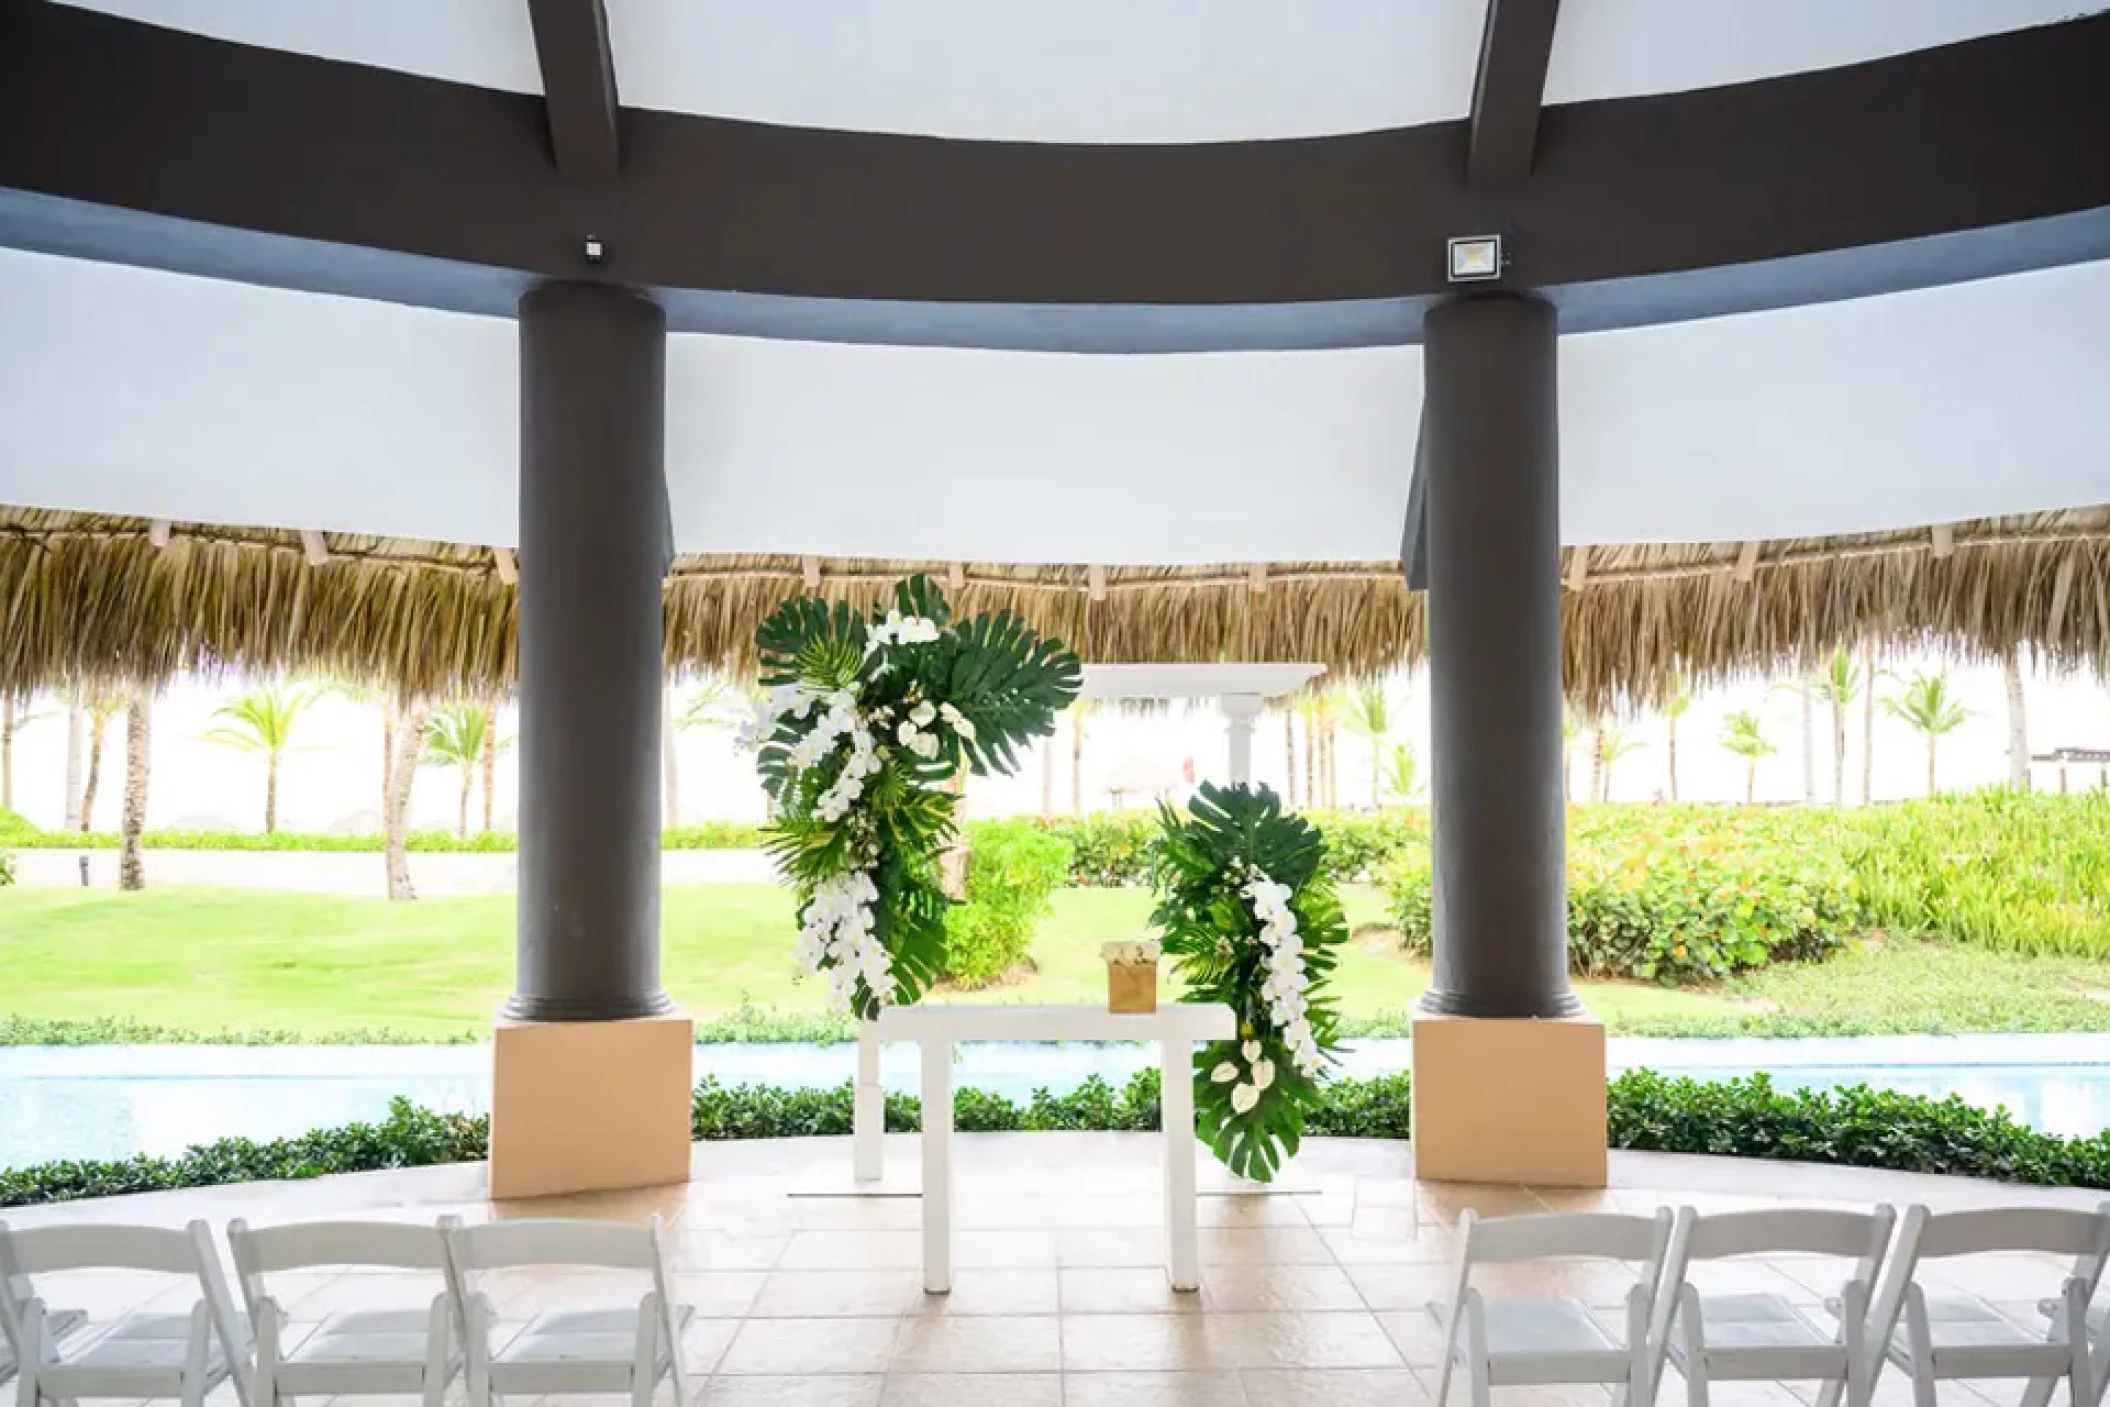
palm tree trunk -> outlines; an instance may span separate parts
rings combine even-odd
[[[1755,786],[1758,757],[1754,755],[1747,759],[1747,794],[1746,799],[1747,805],[1755,805]]]
[[[84,827],[81,802],[85,743],[85,713],[76,696],[67,705],[67,738],[65,764],[65,800],[64,829],[77,832]]]
[[[1293,807],[1297,804],[1298,773],[1295,728],[1295,711],[1286,707],[1283,712],[1285,757],[1285,787],[1284,796],[1287,804]]]
[[[1818,797],[1814,726],[1813,694],[1808,677],[1799,680],[1799,697],[1801,720],[1801,752],[1804,798],[1805,805],[1815,805]]]
[[[497,757],[499,701],[493,696],[485,705],[486,723],[481,760],[481,779],[483,808],[482,829],[486,834],[494,830],[496,761]],[[662,819],[662,826],[676,823],[673,818],[678,815],[678,788],[671,798],[668,811]],[[673,766],[671,746],[663,745],[668,767]]]
[[[102,754],[107,735],[108,715],[98,710],[90,712],[86,773],[82,794],[80,830],[85,833],[92,829],[93,810],[99,788]]]
[[[1071,783],[1071,801],[1070,808],[1073,815],[1082,816],[1084,812],[1083,797],[1083,767],[1085,720],[1084,710],[1079,706],[1072,709]]]
[[[1927,793],[1930,798],[1937,794],[1937,763],[1938,735],[1930,731],[1927,736]]]
[[[1844,785],[1846,741],[1846,710],[1845,701],[1837,692],[1833,692],[1831,699],[1833,768],[1833,800],[1835,807],[1843,807],[1845,803]]]
[[[465,840],[467,835],[472,792],[475,773],[472,763],[465,759],[460,768],[460,782],[458,808],[458,838]]]
[[[384,825],[393,788],[392,782],[395,759],[396,707],[393,700],[383,700],[382,708],[381,806],[380,811]]]
[[[2025,792],[2031,790],[2031,778],[2024,689],[2019,646],[2011,646],[2003,656],[2008,712],[2008,748],[2009,782],[2017,790]]]
[[[277,831],[280,755],[274,751],[267,755],[267,778],[265,812],[265,831],[268,835]]]
[[[1044,818],[1052,815],[1055,780],[1055,745],[1051,736],[1041,746],[1042,764],[1041,789],[1039,815]]]
[[[1312,810],[1317,808],[1318,780],[1321,765],[1317,747],[1316,721],[1313,715],[1308,712],[1303,715],[1304,749],[1306,764],[1303,809]]]
[[[674,689],[671,683],[665,683],[662,690],[660,730],[663,794],[662,830],[680,825],[681,805],[679,763],[676,745],[677,736]],[[486,745],[495,748],[496,728],[496,712],[494,706]],[[486,829],[491,827],[487,818]]]
[[[1677,755],[1677,718],[1675,714],[1667,715],[1667,730],[1666,743],[1668,774],[1668,794],[1670,802],[1675,803],[1679,801]]]
[[[122,841],[119,870],[119,889],[137,892],[146,888],[142,849],[149,790],[151,733],[151,699],[143,688],[134,692],[128,700],[126,774],[121,825]]]
[[[384,813],[385,857],[388,898],[394,902],[415,899],[407,861],[407,817],[425,714],[422,708],[412,707],[404,710],[396,729],[397,751],[391,766],[391,790]]]
[[[1870,804],[1873,799],[1875,699],[1876,683],[1876,651],[1872,643],[1867,647],[1864,686],[1864,750],[1862,774],[1862,804]]]
[[[13,786],[13,744],[17,715],[17,703],[13,695],[0,696],[0,810],[12,810],[14,805]]]
[[[1370,787],[1372,810],[1381,809],[1380,785],[1382,740],[1374,735],[1370,741]]]
[[[1338,789],[1337,756],[1338,730],[1336,722],[1329,718],[1322,732],[1322,743],[1325,761],[1324,804],[1327,810],[1338,810]]]
[[[1605,784],[1605,729],[1603,717],[1593,719],[1590,782],[1590,801],[1597,802],[1604,800]]]

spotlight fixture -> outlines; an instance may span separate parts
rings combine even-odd
[[[1448,240],[1448,281],[1456,283],[1496,280],[1502,276],[1505,260],[1501,235],[1482,235],[1452,238]]]
[[[589,235],[584,238],[583,252],[586,263],[598,265],[604,262],[606,255],[605,244],[598,235]]]

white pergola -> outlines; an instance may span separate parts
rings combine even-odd
[[[1218,700],[1228,727],[1228,779],[1235,784],[1251,781],[1251,755],[1254,721],[1269,701],[1295,692],[1326,671],[1323,663],[1265,662],[1257,663],[1146,663],[1085,665],[1079,698],[1090,701]]]

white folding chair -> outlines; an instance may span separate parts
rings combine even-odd
[[[7,1384],[15,1375],[14,1345],[23,1335],[21,1316],[33,1294],[29,1280],[10,1262],[7,1238],[0,1236],[0,1386]],[[43,1332],[47,1339],[56,1340],[65,1337],[86,1321],[85,1312],[74,1309],[46,1309],[43,1321]]]
[[[695,1312],[671,1297],[657,1216],[645,1223],[568,1220],[503,1221],[451,1229],[446,1237],[458,1294],[466,1312],[467,1391],[469,1407],[488,1407],[496,1399],[509,1394],[630,1393],[635,1407],[649,1407],[659,1379],[671,1378],[676,1407],[687,1407],[680,1338]],[[590,1267],[648,1272],[650,1285],[634,1308],[606,1310],[559,1310],[540,1313],[502,1342],[495,1335],[498,1312],[476,1281],[480,1272],[528,1266]]]
[[[2086,1318],[2087,1330],[2092,1347],[2090,1377],[2096,1403],[2100,1404],[2110,1383],[2110,1336],[2106,1336],[2106,1326],[2110,1326],[2110,1308],[2097,1303],[2089,1308]],[[2039,1379],[2033,1381],[2022,1397],[2020,1407],[2046,1407],[2056,1385],[2056,1379]],[[2062,1299],[2049,1298],[2040,1301],[2037,1307],[2040,1314],[2056,1324],[2064,1319],[2065,1311]],[[2092,1407],[2083,1402],[2073,1407]]]
[[[20,1329],[13,1346],[17,1369],[17,1398],[22,1407],[40,1407],[81,1398],[177,1398],[188,1407],[199,1407],[208,1391],[231,1377],[244,1407],[249,1403],[248,1337],[233,1307],[207,1224],[194,1220],[184,1230],[111,1224],[67,1224],[16,1230],[0,1222],[0,1239],[10,1263],[32,1289],[19,1315]],[[92,1321],[62,1340],[49,1333],[44,1302],[33,1293],[35,1277],[58,1272],[101,1269],[144,1271],[193,1280],[200,1292],[186,1313],[134,1312],[105,1323]]]
[[[1820,1383],[1819,1407],[1834,1407],[1842,1390],[1852,1407],[1868,1407],[1878,1358],[1864,1331],[1877,1274],[1897,1216],[1889,1205],[1877,1205],[1870,1213],[1798,1208],[1700,1216],[1691,1207],[1680,1209],[1650,1332],[1654,1372],[1660,1376],[1667,1358],[1685,1380],[1689,1407],[1708,1407],[1711,1381],[1812,1381]],[[1774,1253],[1852,1257],[1854,1264],[1837,1297],[1843,1311],[1828,1325],[1776,1292],[1705,1294],[1690,1280],[1692,1262]]]
[[[228,1240],[257,1347],[253,1407],[276,1407],[300,1393],[326,1397],[389,1394],[421,1394],[427,1407],[441,1407],[445,1390],[460,1365],[459,1328],[463,1318],[452,1289],[445,1233],[459,1223],[449,1216],[435,1225],[374,1222],[321,1222],[253,1229],[240,1219],[229,1224]],[[435,1292],[428,1305],[413,1309],[352,1310],[326,1316],[294,1345],[288,1342],[289,1317],[269,1292],[268,1275],[320,1267],[361,1267],[430,1272]]]
[[[1481,1221],[1469,1210],[1460,1218],[1463,1237],[1452,1302],[1427,1306],[1445,1340],[1445,1354],[1434,1400],[1443,1407],[1454,1367],[1464,1369],[1475,1407],[1489,1407],[1493,1385],[1608,1384],[1624,1388],[1634,1403],[1647,1405],[1653,1398],[1653,1363],[1647,1338],[1652,1304],[1671,1238],[1674,1217],[1667,1208],[1650,1217],[1595,1213],[1537,1215]],[[1626,1296],[1624,1338],[1605,1325],[1581,1300],[1568,1297],[1486,1299],[1473,1283],[1475,1267],[1493,1263],[1577,1257],[1639,1263],[1643,1269]]]
[[[2095,1401],[2086,1311],[2110,1253],[2110,1202],[2092,1212],[2049,1208],[2009,1208],[1933,1214],[1917,1204],[1906,1211],[1869,1320],[1868,1335],[1883,1348],[1884,1359],[1912,1376],[1917,1407],[1936,1407],[1936,1384],[1943,1379],[2031,1379],[2031,1393],[2045,1399],[2056,1378],[2068,1379],[2072,1403],[2082,1407]],[[2033,1252],[2074,1257],[2058,1298],[2058,1312],[2048,1326],[2012,1317],[1981,1297],[1965,1295],[1928,1296],[1915,1278],[1923,1260],[2000,1252]]]

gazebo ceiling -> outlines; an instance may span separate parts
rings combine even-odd
[[[1801,0],[1737,22],[1715,5],[1569,3],[1505,0],[1512,42],[1491,47],[1503,101],[1469,122],[1474,29],[1465,0],[1348,0],[1347,21],[1269,30],[1252,0],[1210,30],[1175,6],[1122,42],[1046,49],[1057,78],[1038,90],[988,46],[1023,41],[1008,6],[873,7],[868,25],[931,41],[891,68],[888,44],[815,63],[870,64],[864,88],[905,94],[976,82],[974,141],[804,123],[887,124],[881,111],[775,115],[779,125],[646,107],[625,84],[623,54],[651,47],[661,68],[739,64],[743,34],[783,31],[777,60],[744,66],[759,91],[790,93],[799,6],[712,6],[723,33],[671,0],[608,7],[607,48],[597,54],[551,36],[597,32],[591,0],[478,0],[475,20],[423,21],[408,0],[384,5],[370,62],[489,42],[518,71],[520,11],[552,13],[541,72],[562,78],[549,99],[146,25],[44,0],[0,8],[0,243],[294,287],[505,314],[530,278],[607,278],[658,292],[678,329],[803,338],[1106,351],[1364,345],[1415,341],[1421,307],[1443,292],[1443,239],[1494,227],[1514,237],[1513,279],[1561,300],[1567,330],[1615,327],[1853,296],[2109,256],[2110,13],[2036,26],[2073,0],[1955,0],[1848,7]],[[1157,115],[1228,111],[1240,46],[1287,56],[1241,110],[1293,134],[1379,115],[1298,116],[1292,97],[1332,86],[1322,55],[1352,45],[1406,66],[1347,84],[1399,94],[1401,124],[1280,140],[1137,143]],[[214,32],[332,51],[317,35],[350,34],[354,6],[187,1],[165,9]],[[1067,111],[1108,114],[1090,140],[1017,140],[996,94],[1059,90]],[[1509,137],[1521,183],[1468,181],[1465,152],[1486,132]],[[598,152],[590,171],[551,162],[550,116],[559,151]],[[583,262],[586,236],[603,240],[605,264]]]

